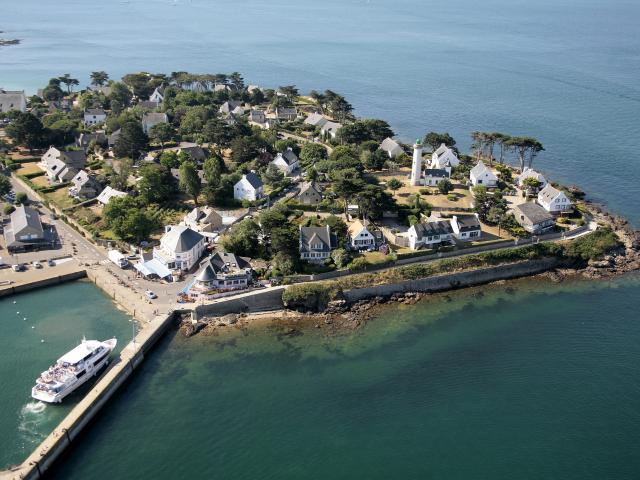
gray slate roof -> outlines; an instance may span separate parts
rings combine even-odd
[[[471,231],[480,230],[481,226],[478,218],[474,215],[468,215],[464,216],[457,216],[457,221],[461,232],[467,232]]]
[[[39,214],[36,210],[20,204],[11,215],[11,226],[13,231],[16,236],[20,236],[21,232],[28,230],[34,233],[38,233],[42,237],[43,229]]]
[[[303,252],[313,251],[318,252],[328,252],[337,246],[337,239],[335,235],[331,233],[329,225],[324,227],[300,227],[300,251]],[[322,246],[321,250],[315,249],[311,249],[311,244],[315,244],[319,242]]]
[[[257,174],[253,172],[249,172],[243,177],[245,177],[247,181],[251,184],[253,188],[257,189],[263,186],[263,182]]]
[[[420,223],[414,225],[415,230],[418,238],[421,238],[426,236],[443,235],[451,234],[453,231],[449,222],[445,221],[436,221],[432,222]]]
[[[534,225],[542,223],[554,219],[553,215],[548,212],[542,207],[536,203],[531,202],[527,202],[519,205],[514,206],[514,212],[516,216],[521,215],[525,217],[528,221]]]
[[[97,108],[88,108],[90,109],[86,109],[84,112],[85,115],[106,115],[106,113],[103,109]]]
[[[447,170],[443,169],[425,169],[425,176],[428,176],[442,178],[449,178],[449,174]]]
[[[547,202],[551,202],[553,200],[561,193],[560,191],[549,184],[547,184],[539,193],[539,198]]]
[[[165,234],[165,240],[168,246],[176,253],[184,253],[189,251],[204,238],[201,234],[187,227],[181,226],[173,226],[170,231]]]

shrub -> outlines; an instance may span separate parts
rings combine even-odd
[[[23,204],[27,202],[27,194],[24,192],[17,192],[15,198],[15,203],[18,204]]]
[[[330,284],[322,282],[317,283],[309,283],[295,284],[284,290],[282,297],[282,301],[287,308],[308,310],[315,311],[321,311],[326,308],[331,298],[332,288]]]
[[[15,208],[13,205],[9,204],[5,204],[3,210],[4,214],[7,215],[11,214],[14,210],[15,212]]]
[[[449,201],[454,201],[454,202],[458,200],[458,199],[457,195],[453,194],[450,194],[446,196]]]
[[[565,255],[571,258],[586,260],[601,258],[601,257],[618,247],[620,243],[615,233],[610,229],[606,228],[602,228],[586,235],[584,235],[573,240],[565,246],[564,251]]]
[[[348,266],[349,270],[356,271],[361,271],[365,270],[371,265],[367,260],[367,259],[363,257],[359,257],[350,262]]]

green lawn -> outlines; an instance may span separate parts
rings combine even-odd
[[[16,171],[16,174],[21,175],[26,175],[34,173],[42,172],[42,168],[41,170],[37,165],[37,162],[30,162],[28,163],[22,163],[20,168]]]
[[[67,188],[61,188],[56,191],[44,194],[45,198],[59,207],[59,208],[64,209],[70,207],[74,205],[73,198],[69,196]]]

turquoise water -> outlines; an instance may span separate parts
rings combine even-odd
[[[467,148],[471,130],[495,130],[538,137],[548,149],[536,162],[556,180],[578,183],[619,212],[640,221],[635,194],[640,175],[638,156],[640,92],[640,3],[636,1],[556,0],[455,0],[449,1],[389,0],[281,0],[269,3],[258,0],[128,0],[110,2],[67,0],[52,2],[25,0],[3,2],[0,29],[5,37],[22,39],[21,45],[0,49],[0,85],[34,91],[53,76],[68,72],[87,83],[91,70],[108,70],[114,79],[127,72],[144,69],[152,71],[242,72],[247,81],[273,87],[295,83],[304,91],[329,88],[343,93],[354,105],[358,115],[388,119],[401,138],[412,140],[430,130],[451,132]]]
[[[276,328],[253,328],[249,333],[215,338],[165,338],[132,380],[53,473],[52,478],[83,479],[120,478],[285,479],[367,478],[528,479],[634,479],[640,471],[640,382],[638,377],[640,324],[636,313],[639,277],[604,283],[547,284],[528,281],[514,283],[511,289],[491,287],[448,295],[427,303],[391,310],[356,333],[328,338],[313,328],[296,337],[283,336]]]
[[[74,393],[60,405],[50,406],[30,399],[31,388],[39,374],[63,354],[78,344],[83,337],[102,340],[115,337],[119,340],[118,352],[131,336],[132,327],[128,316],[116,308],[110,300],[91,283],[82,281],[62,285],[0,299],[0,377],[2,384],[0,395],[0,468],[10,464],[20,463],[49,433],[81,397]]]
[[[640,392],[638,304],[640,285],[636,277],[613,282],[564,285],[519,282],[515,293],[505,287],[485,288],[483,297],[462,295],[392,312],[358,332],[331,340],[314,331],[292,339],[269,330],[225,340],[166,338],[129,385],[98,420],[52,476],[58,478],[156,478],[485,478],[632,479],[640,475]],[[350,0],[260,2],[256,0],[124,0],[119,2],[22,0],[3,2],[0,24],[4,36],[23,39],[22,45],[0,49],[0,86],[34,91],[52,76],[68,72],[87,82],[91,70],[107,70],[115,77],[132,70],[218,72],[241,71],[248,82],[272,87],[294,83],[303,90],[329,88],[343,93],[353,104],[358,115],[385,118],[402,139],[410,140],[430,130],[451,132],[466,149],[471,130],[495,130],[538,137],[547,149],[535,162],[553,180],[576,183],[639,226],[640,139],[640,3],[635,1],[553,0],[422,1]],[[3,413],[11,429],[19,425],[24,396]],[[1,453],[14,444],[3,438]],[[16,378],[12,369],[0,377]]]

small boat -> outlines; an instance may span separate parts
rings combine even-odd
[[[108,364],[110,354],[116,346],[117,342],[115,338],[103,341],[82,339],[82,343],[58,359],[56,363],[38,377],[36,384],[32,389],[32,398],[49,403],[61,403],[63,399],[99,372],[102,367]]]

